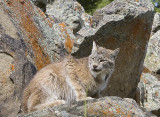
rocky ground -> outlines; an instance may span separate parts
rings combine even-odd
[[[116,97],[110,96],[112,97],[106,97],[99,99],[88,100],[85,105],[84,101],[77,102],[72,104],[68,104],[61,106],[50,108],[49,108],[31,113],[24,116],[25,117],[57,117],[55,116],[60,117],[96,117],[117,117],[122,116],[120,117],[126,116],[145,117],[149,117],[153,116],[154,117],[154,115],[149,112],[145,111],[147,110],[142,110],[138,105],[133,99],[126,98],[122,99],[123,98]],[[22,116],[18,116],[16,117],[20,117]]]
[[[144,2],[133,0],[116,0],[103,8],[96,11],[93,16],[86,14],[82,5],[74,0],[51,0],[47,2],[46,0],[0,0],[0,80],[0,116],[5,117],[13,117],[17,115],[21,116],[21,101],[22,91],[38,70],[50,63],[58,60],[68,54],[72,54],[74,57],[79,58],[87,56],[90,54],[93,39],[100,46],[111,49],[121,48],[116,61],[116,69],[112,76],[108,86],[103,92],[103,96],[118,96],[116,97],[106,97],[101,99],[97,99],[87,101],[87,106],[82,102],[78,102],[74,104],[68,104],[39,111],[23,116],[30,117],[40,116],[45,117],[55,116],[66,117],[70,115],[74,117],[87,115],[88,116],[117,116],[121,115],[128,116],[149,116],[160,115],[159,106],[160,97],[159,82],[156,77],[159,76],[160,52],[159,30],[160,26],[159,14],[156,14],[154,19],[154,7],[150,1]],[[134,98],[139,103],[140,101],[140,106],[132,99]],[[157,75],[153,75],[154,72]]]

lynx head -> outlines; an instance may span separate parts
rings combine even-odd
[[[93,46],[91,54],[89,57],[89,68],[93,76],[96,77],[97,75],[105,73],[105,74],[110,75],[111,75],[114,70],[115,64],[115,60],[119,51],[119,48],[114,50],[106,49],[102,47],[98,47],[95,42],[93,42]]]

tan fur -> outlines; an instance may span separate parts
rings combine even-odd
[[[118,50],[111,50],[100,47],[98,47],[93,41],[93,45],[92,54],[88,57],[80,59],[76,59],[71,56],[68,56],[64,59],[60,61],[51,64],[43,68],[39,71],[37,73],[26,88],[24,90],[22,99],[23,107],[24,112],[26,113],[45,108],[46,107],[50,107],[66,103],[70,103],[76,101],[88,99],[91,99],[92,96],[97,98],[101,97],[100,93],[107,85],[109,79],[111,75],[114,70],[115,59],[118,53]],[[86,97],[86,90],[88,90],[87,95],[90,96],[90,97]],[[97,66],[94,70],[93,66]]]

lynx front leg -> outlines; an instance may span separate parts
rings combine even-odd
[[[74,91],[76,96],[76,101],[84,100],[91,99],[93,98],[90,97],[86,97],[86,93],[87,93],[85,90],[85,88],[82,83],[78,78],[78,77],[74,68],[75,66],[73,61],[69,61],[68,63],[70,64],[66,66],[66,78],[67,82]]]
[[[76,101],[84,100],[93,99],[91,97],[87,97],[87,92],[86,92],[84,87],[80,85],[81,84],[77,81],[73,79],[72,79],[70,83],[72,84],[72,87],[76,95]]]
[[[32,93],[28,99],[27,103],[26,101],[27,105],[27,113],[34,111],[34,109],[33,109],[36,105],[40,103],[40,99],[38,98],[41,97],[37,94],[39,94],[38,91],[34,91],[36,92]],[[25,109],[25,111],[26,111],[26,110]]]
[[[33,111],[40,110],[42,109],[51,107],[56,106],[63,104],[65,104],[67,102],[63,100],[56,100],[54,101],[47,102],[43,104],[40,104],[34,107],[33,110]]]
[[[99,99],[97,98],[102,98],[102,95],[100,93],[100,91],[96,93],[91,97],[93,97]]]

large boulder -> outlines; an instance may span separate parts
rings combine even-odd
[[[89,117],[110,117],[121,116],[125,116],[148,117],[154,117],[154,115],[149,112],[146,111],[139,107],[137,103],[132,99],[127,98],[123,99],[118,97],[103,97],[105,98],[90,100],[86,101],[82,101],[71,104],[67,104],[60,106],[45,109],[33,112],[26,115],[24,116],[27,117],[84,117],[82,116]],[[17,116],[19,117],[23,116],[21,115]]]

